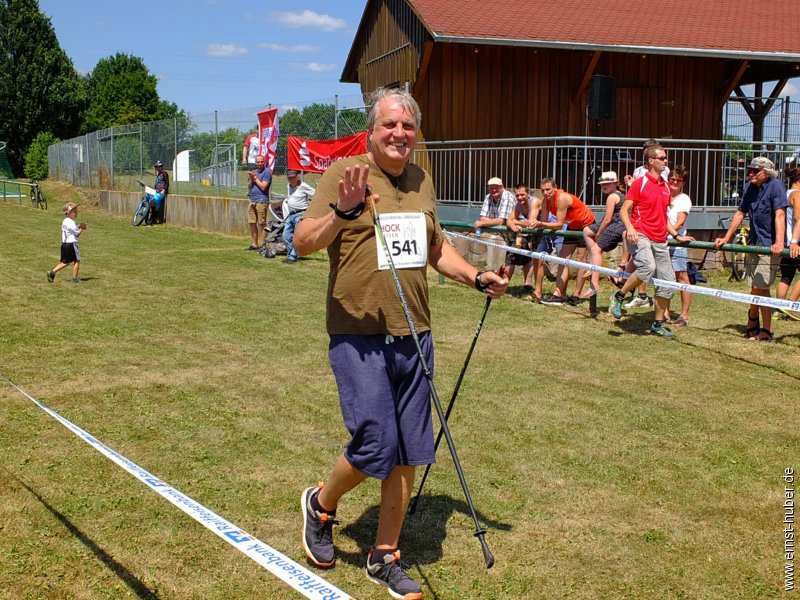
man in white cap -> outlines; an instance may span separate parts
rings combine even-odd
[[[507,219],[510,215],[516,201],[514,195],[504,188],[503,180],[498,177],[492,177],[487,183],[489,193],[485,196],[479,219],[474,222],[473,226],[477,231],[483,227],[500,226],[505,225]]]
[[[286,172],[288,187],[288,195],[283,204],[284,223],[283,240],[287,249],[287,257],[283,262],[288,265],[297,262],[298,257],[293,244],[294,232],[296,227],[303,217],[315,192],[314,188],[307,183],[301,180],[301,171],[289,168]]]
[[[741,201],[725,235],[713,241],[716,249],[729,242],[745,217],[749,216],[751,225],[747,244],[771,248],[772,255],[747,254],[745,260],[746,273],[751,285],[751,295],[770,297],[770,287],[775,277],[784,245],[786,219],[785,214],[788,203],[786,190],[775,169],[774,163],[765,157],[754,157],[747,168],[748,183],[745,188]],[[748,318],[745,335],[749,340],[762,341],[770,341],[774,338],[771,326],[772,308],[751,304],[748,309]]]

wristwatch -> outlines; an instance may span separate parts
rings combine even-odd
[[[474,282],[476,290],[480,292],[485,292],[489,288],[491,284],[484,284],[481,280],[481,276],[487,271],[480,271],[476,274]]]

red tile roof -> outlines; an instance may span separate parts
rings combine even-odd
[[[595,49],[613,51],[648,52],[749,59],[800,61],[800,35],[797,28],[797,4],[788,0],[776,0],[765,6],[743,0],[675,0],[639,3],[629,0],[503,0],[499,3],[488,0],[407,0],[437,41],[465,42]]]

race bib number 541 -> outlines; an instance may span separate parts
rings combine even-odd
[[[425,214],[421,213],[391,213],[379,215],[379,223],[385,239],[394,264],[396,268],[418,268],[426,265],[428,247]],[[388,260],[380,241],[376,236],[378,264],[378,270],[385,270],[390,268]]]

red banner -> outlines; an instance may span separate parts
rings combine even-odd
[[[256,113],[259,125],[260,153],[265,156],[267,168],[273,173],[277,152],[277,144],[279,132],[278,121],[278,107],[267,109]]]
[[[329,140],[308,140],[288,135],[288,168],[309,172],[323,173],[335,160],[366,153],[367,147],[367,132],[362,132],[351,136]]]

